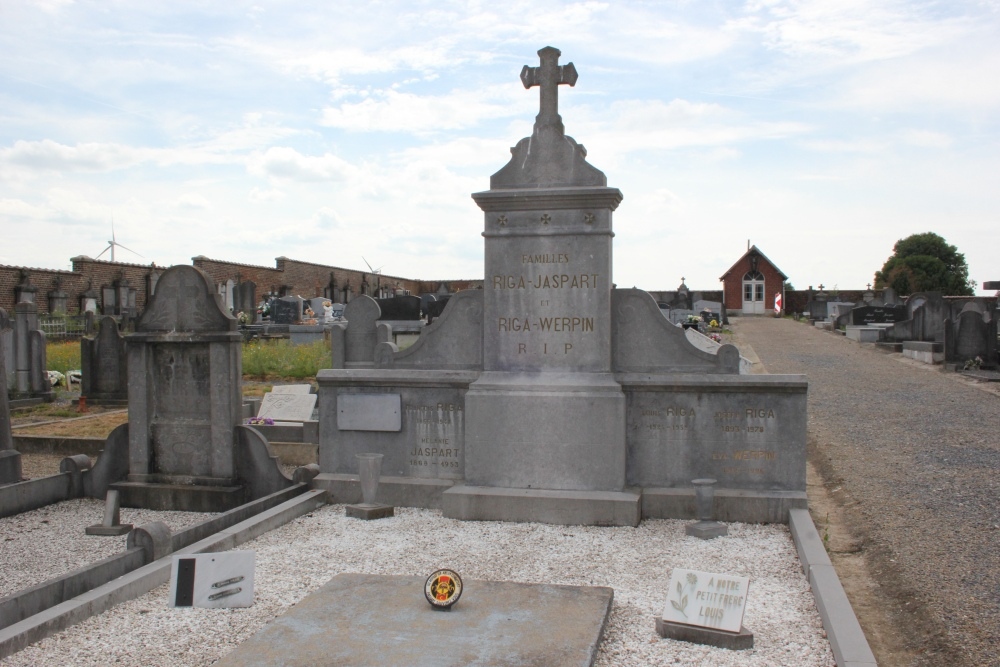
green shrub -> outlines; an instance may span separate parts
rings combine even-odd
[[[57,341],[47,342],[46,347],[46,358],[47,370],[55,370],[65,375],[71,370],[81,370],[81,342],[78,340],[67,342]]]
[[[332,360],[330,351],[324,341],[317,341],[311,344],[292,346],[288,340],[268,340],[247,342],[243,347],[243,375],[247,377],[263,380],[283,378],[292,378],[301,379],[314,377],[321,368],[330,368]]]

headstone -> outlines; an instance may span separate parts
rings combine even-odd
[[[270,418],[276,421],[310,421],[316,404],[317,394],[304,394],[278,393],[269,392],[265,394],[257,414],[261,418]]]
[[[6,365],[8,359],[7,350],[9,336],[4,335],[10,332],[9,321],[6,311],[0,308],[0,485],[20,482],[22,473],[20,453],[14,450],[11,427]]]
[[[364,367],[374,367],[374,352],[377,341],[376,325],[381,316],[381,311],[376,301],[370,297],[362,295],[351,300],[345,308],[344,319],[348,322],[345,334],[345,359],[347,368]]]
[[[42,398],[47,401],[53,400],[54,396],[48,379],[46,357],[46,336],[40,329],[38,323],[37,304],[23,301],[15,305],[14,335],[13,339],[16,376],[16,390],[19,396],[25,398]]]
[[[271,388],[271,393],[278,394],[290,394],[307,395],[311,393],[311,384],[291,384],[289,385],[276,385]]]
[[[325,324],[328,320],[328,307],[332,306],[332,302],[328,299],[324,297],[316,297],[307,301],[314,314],[313,316],[319,324]]]
[[[749,586],[749,577],[712,573],[678,568],[674,568],[671,575],[666,603],[661,617],[657,618],[657,631],[664,637],[689,641],[731,649],[748,649],[753,647],[753,634],[743,628],[742,623],[746,605]]]
[[[855,326],[864,326],[874,324],[886,324],[900,322],[908,318],[908,314],[906,306],[886,306],[882,307],[868,306],[856,307],[851,310],[851,324]]]
[[[127,355],[125,338],[119,334],[117,323],[113,317],[101,317],[97,338],[81,337],[81,368],[82,374],[81,393],[91,404],[126,404],[128,399]]]
[[[375,358],[353,354],[349,339],[360,318],[349,303],[346,329],[333,325],[333,369],[319,371],[320,473],[311,483],[329,491],[335,502],[356,502],[356,453],[383,453],[383,494],[387,504],[440,508],[447,518],[636,526],[641,517],[690,518],[693,478],[712,477],[719,481],[717,517],[725,521],[786,521],[790,507],[805,507],[806,382],[802,376],[742,376],[739,350],[728,344],[709,352],[690,343],[684,331],[667,321],[648,292],[612,288],[612,216],[623,196],[586,159],[586,150],[566,135],[557,109],[557,86],[576,82],[575,66],[558,64],[559,50],[547,47],[539,51],[540,67],[524,67],[522,84],[540,87],[540,109],[531,135],[512,148],[509,162],[490,178],[490,190],[472,195],[484,213],[485,288],[456,293],[438,321],[425,327],[415,344],[401,351],[385,337],[378,343],[379,304],[371,302],[357,346],[366,355],[375,341]],[[372,413],[373,395],[400,402],[399,425],[357,419]]]
[[[241,426],[242,408],[241,365],[242,338],[235,319],[225,308],[209,276],[193,266],[177,265],[162,273],[155,293],[136,325],[136,332],[126,337],[128,354],[129,466],[127,480],[110,485],[121,492],[123,506],[192,511],[224,511],[239,505],[269,485],[288,486],[273,476],[266,456],[258,450],[267,447]]]
[[[233,312],[237,315],[241,312],[247,314],[252,322],[257,322],[256,289],[256,284],[251,281],[244,281],[236,284],[233,289]]]
[[[286,296],[272,301],[270,315],[272,324],[295,324],[299,322],[303,319],[303,313],[304,309],[303,300],[296,296]]]
[[[391,298],[377,299],[376,301],[380,309],[380,319],[392,321],[395,320],[419,320],[421,311],[421,301],[419,297],[413,296],[396,296]]]
[[[995,318],[989,318],[971,309],[960,313],[957,322],[947,319],[944,323],[944,361],[955,364],[961,369],[969,362],[975,363],[981,368],[994,368],[997,364],[997,322]]]

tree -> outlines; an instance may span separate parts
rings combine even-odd
[[[956,247],[947,243],[943,237],[931,232],[901,238],[893,247],[894,252],[875,275],[875,288],[891,287],[898,295],[907,295],[923,291],[940,291],[947,295],[958,296],[973,295],[964,254],[958,252]]]

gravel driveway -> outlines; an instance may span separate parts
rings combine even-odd
[[[765,317],[733,319],[736,345],[749,344],[770,373],[802,373],[808,375],[810,458],[847,508],[868,564],[898,619],[898,626],[919,665],[1000,665],[1000,408],[1000,398],[995,389],[985,391],[958,377],[875,349],[791,320]]]

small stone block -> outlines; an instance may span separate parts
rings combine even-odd
[[[346,516],[366,520],[374,520],[394,516],[394,507],[386,505],[376,504],[363,504],[347,505],[345,510]]]
[[[658,634],[665,638],[712,646],[732,650],[740,650],[753,649],[754,639],[753,633],[742,627],[739,633],[734,633],[708,628],[692,626],[665,621],[661,617],[656,617],[656,627]]]
[[[714,521],[699,521],[692,524],[688,524],[685,528],[686,535],[696,537],[703,540],[707,540],[722,536],[728,535],[728,527],[721,523]]]
[[[95,524],[85,528],[86,535],[103,536],[120,536],[128,533],[133,529],[133,524],[120,524],[111,526],[107,526],[100,524]]]

